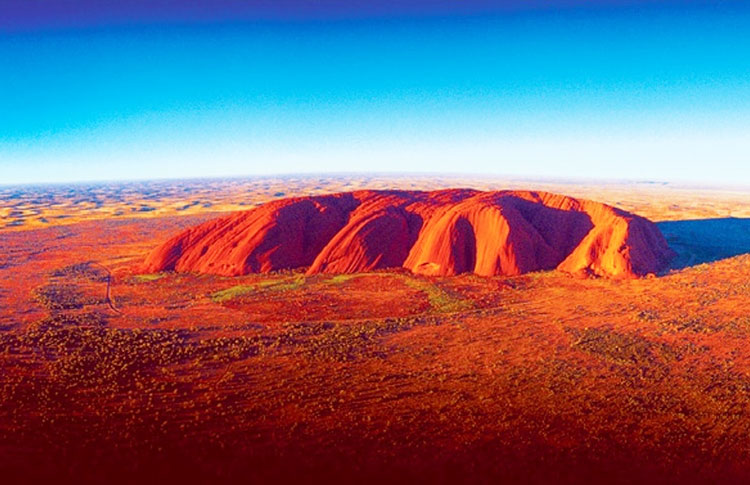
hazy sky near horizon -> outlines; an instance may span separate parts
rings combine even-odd
[[[547,1],[425,0],[368,2],[195,0],[191,2],[86,0],[0,0],[0,111],[0,184],[317,172],[466,172],[519,176],[659,180],[750,185],[750,1],[579,0]]]

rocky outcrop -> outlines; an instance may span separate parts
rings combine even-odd
[[[666,267],[673,255],[657,226],[644,218],[601,203],[541,192],[511,191],[485,192],[463,189],[432,191],[365,191],[273,201],[252,210],[232,214],[186,230],[156,248],[145,261],[145,271],[177,271],[237,275],[306,267],[308,273],[351,273],[383,268],[403,267],[419,274],[444,276],[470,272],[486,276],[523,274],[531,271],[557,269],[570,273],[619,278],[636,277],[658,272]]]

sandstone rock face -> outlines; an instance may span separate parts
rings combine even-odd
[[[249,211],[232,214],[186,230],[156,248],[146,259],[144,271],[169,270],[227,275],[238,275],[306,267],[308,273],[351,273],[383,268],[403,267],[417,274],[444,276],[470,272],[485,276],[522,274],[533,271],[556,269],[574,274],[619,278],[630,278],[658,272],[666,267],[673,255],[659,229],[646,219],[604,204],[543,192],[508,191],[486,192],[464,189],[429,191],[365,191],[273,201]]]

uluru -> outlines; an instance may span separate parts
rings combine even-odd
[[[326,273],[354,273],[378,269],[402,267],[416,274],[442,276],[472,273],[484,276],[517,275],[535,271],[556,269],[567,273],[612,278],[632,278],[660,272],[667,267],[674,255],[657,226],[647,219],[602,203],[544,192],[522,191],[480,191],[468,189],[449,189],[432,191],[365,190],[327,195],[279,199],[250,210],[230,214],[185,230],[160,245],[148,255],[143,269],[150,272],[162,271],[193,272],[232,276],[306,267],[307,274]]]

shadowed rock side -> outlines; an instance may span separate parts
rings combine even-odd
[[[486,276],[523,274],[531,271],[557,269],[568,273],[620,278],[636,277],[658,272],[667,266],[673,255],[657,226],[644,218],[600,203],[541,192],[507,191],[485,192],[463,189],[432,191],[363,191],[274,201],[252,210],[229,215],[184,231],[157,248],[147,257],[145,271],[168,270],[233,275],[306,267],[309,273],[353,273],[382,268],[403,267],[415,273],[429,275],[453,275],[468,272]]]

